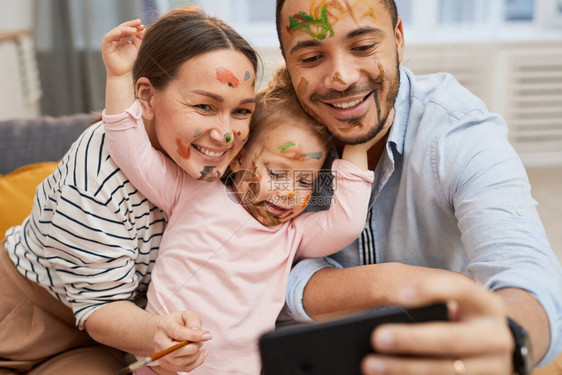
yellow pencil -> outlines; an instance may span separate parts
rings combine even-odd
[[[136,370],[137,370],[162,357],[190,343],[189,341],[182,341],[170,347],[159,352],[153,354],[138,361],[133,363],[126,367],[120,370],[116,375],[124,375],[129,374]]]

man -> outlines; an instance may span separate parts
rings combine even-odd
[[[360,143],[376,137],[379,141],[370,151],[369,167],[375,171],[370,213],[364,233],[355,243],[329,259],[303,260],[295,266],[290,278],[286,304],[296,320],[398,302],[410,306],[442,301],[449,303],[452,322],[407,326],[393,325],[379,328],[373,334],[373,345],[377,352],[362,361],[365,374],[459,374],[490,373],[497,374],[526,373],[521,326],[529,333],[532,350],[532,363],[543,365],[551,361],[562,349],[562,273],[560,265],[550,248],[532,198],[524,168],[506,138],[507,129],[502,118],[488,112],[483,103],[458,84],[451,76],[442,74],[419,78],[400,66],[405,48],[403,27],[393,0],[277,0],[276,22],[283,55],[298,98],[305,110],[343,143]],[[506,314],[519,324],[507,326]],[[475,283],[457,272],[463,272],[480,283]],[[523,354],[512,357],[515,347]]]

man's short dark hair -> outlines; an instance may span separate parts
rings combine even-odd
[[[395,0],[378,0],[383,3],[385,7],[389,10],[392,22],[394,28],[396,27],[398,18],[398,14],[396,5]],[[276,0],[276,25],[279,41],[281,44],[281,11],[284,4],[286,0]]]

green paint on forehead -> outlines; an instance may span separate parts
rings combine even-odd
[[[304,12],[299,12],[299,13],[289,17],[290,26],[286,29],[291,33],[297,31],[302,31],[308,34],[313,38],[317,40],[322,40],[328,37],[334,37],[334,32],[332,26],[328,18],[328,13],[326,5],[324,5],[321,10],[320,18],[317,18]]]
[[[296,146],[297,145],[293,142],[288,142],[290,143],[287,143],[278,147],[278,148],[282,154],[283,153],[287,151],[289,149]]]

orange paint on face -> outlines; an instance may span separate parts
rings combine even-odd
[[[306,79],[307,78],[302,77],[297,88],[297,94],[300,96],[305,96],[303,95],[307,92],[309,83]]]
[[[181,141],[182,140],[177,139],[176,141],[177,149],[177,153],[183,158],[187,160],[189,160],[190,156],[190,148],[185,146]]]
[[[338,83],[342,85],[347,85],[347,84],[343,79],[340,73],[338,72],[336,72],[332,78],[332,81],[336,83]]]
[[[304,204],[303,202],[302,208],[306,208],[306,205],[307,207],[309,201],[310,201],[311,196],[309,194],[305,199]]]
[[[226,68],[222,67],[220,67],[216,69],[216,77],[219,82],[226,84],[230,87],[236,88],[239,84],[239,80],[236,77],[231,71]]]

